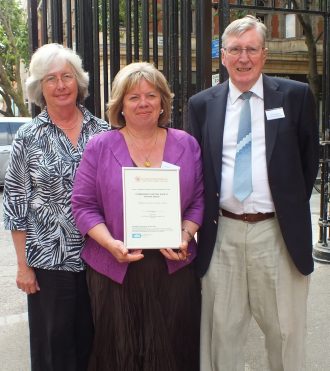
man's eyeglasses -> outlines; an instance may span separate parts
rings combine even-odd
[[[69,85],[74,81],[75,77],[75,75],[71,73],[66,73],[64,74],[63,74],[59,77],[58,77],[54,75],[49,75],[43,78],[42,81],[43,82],[48,85],[51,86],[55,86],[57,85],[59,80],[61,80],[64,85]]]
[[[228,52],[228,54],[235,56],[240,55],[245,51],[250,56],[255,56],[259,54],[261,50],[263,50],[266,48],[262,47],[255,47],[257,48],[249,47],[245,48],[233,47],[224,48],[224,50]]]

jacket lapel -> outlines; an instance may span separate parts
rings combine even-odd
[[[110,132],[113,136],[112,144],[109,150],[113,152],[114,157],[122,167],[125,166],[133,166],[133,162],[130,156],[124,137],[119,131],[120,130],[114,130]]]
[[[265,114],[264,112],[265,126],[265,134],[266,150],[266,154],[267,166],[269,164],[273,150],[276,140],[278,129],[280,124],[283,119],[279,119],[267,120],[266,111],[271,109],[283,107],[283,101],[284,97],[283,92],[278,90],[278,84],[268,76],[263,75],[264,97],[264,106]]]
[[[222,84],[218,86],[218,89],[214,95],[213,99],[209,99],[207,106],[207,111],[206,118],[207,116],[206,129],[207,141],[209,145],[211,158],[207,159],[213,164],[213,168],[219,189],[220,189],[221,173],[222,160],[223,138],[226,108],[227,102],[229,85],[228,80]]]

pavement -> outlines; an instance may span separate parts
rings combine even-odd
[[[30,369],[26,295],[17,289],[15,281],[16,271],[16,259],[10,233],[4,230],[2,219],[2,194],[0,189],[0,313],[0,371],[29,371]],[[307,344],[307,360],[306,371],[330,371],[330,264],[315,263],[315,271],[312,275],[308,305]],[[248,341],[245,350],[245,371],[268,371],[266,356],[264,348],[264,337],[253,319],[250,326]],[[318,225],[320,202],[320,195],[314,190],[311,201],[313,228],[313,242],[317,243],[319,230]]]

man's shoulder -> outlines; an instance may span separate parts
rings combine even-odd
[[[198,92],[192,96],[191,96],[190,100],[193,101],[199,100],[210,99],[217,96],[223,89],[228,89],[228,80],[223,83],[219,84],[216,85]]]
[[[269,83],[277,85],[279,88],[290,89],[304,89],[308,88],[308,84],[303,82],[286,78],[282,77],[264,75],[264,83],[269,84]]]

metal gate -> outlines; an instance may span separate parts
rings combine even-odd
[[[203,81],[203,73],[201,67],[205,58],[197,50],[203,50],[200,44],[206,42],[196,35],[201,35],[200,26],[208,16],[205,9],[211,14],[211,6],[209,1],[165,0],[31,0],[28,5],[30,31],[32,51],[42,44],[53,42],[62,43],[76,50],[83,59],[85,69],[90,73],[90,97],[86,100],[86,105],[95,115],[103,117],[109,97],[111,84],[116,74],[122,66],[135,61],[151,61],[165,74],[175,95],[173,105],[172,126],[181,128],[185,119],[187,99],[195,92],[209,85]],[[193,32],[193,23],[197,29]],[[196,47],[192,47],[192,43],[197,43]]]
[[[28,7],[31,52],[46,43],[53,42],[61,43],[76,50],[83,59],[84,67],[90,74],[90,95],[85,104],[95,115],[104,118],[113,78],[122,66],[134,61],[151,61],[165,74],[175,95],[171,126],[184,129],[186,124],[187,101],[194,93],[210,86],[213,78],[219,76],[220,82],[226,78],[226,72],[223,67],[219,55],[221,48],[221,34],[230,21],[245,14],[254,14],[262,18],[274,14],[290,19],[290,15],[318,17],[322,20],[322,34],[317,43],[322,46],[321,57],[321,86],[318,98],[320,102],[320,145],[321,149],[320,168],[320,223],[319,241],[314,248],[314,256],[316,260],[330,262],[330,251],[328,244],[330,236],[329,199],[330,105],[330,0],[311,1],[307,0],[239,0],[226,1],[196,0],[29,0]]]

